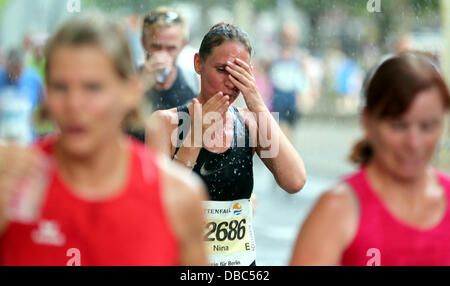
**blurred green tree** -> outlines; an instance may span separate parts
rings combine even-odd
[[[9,4],[10,0],[0,0],[0,17],[1,17],[4,11],[8,4]]]
[[[249,1],[249,6],[253,11],[244,14],[248,16],[255,12],[272,10],[278,6],[283,2],[290,2],[294,4],[303,11],[310,16],[311,32],[309,36],[313,39],[318,39],[319,35],[319,19],[331,11],[338,9],[347,13],[351,16],[358,17],[372,17],[374,23],[377,30],[378,45],[383,46],[392,38],[411,30],[416,18],[424,19],[438,15],[440,10],[440,1],[434,0],[381,0],[381,13],[372,13],[368,11],[367,6],[369,0],[241,0],[237,1],[215,0],[190,0],[190,2],[197,3],[202,7],[202,12],[207,13],[209,7],[220,5],[231,9],[235,13],[241,14],[240,8],[243,6],[237,2],[245,1]],[[180,0],[136,0],[132,1],[124,0],[83,0],[83,7],[96,7],[110,13],[144,13],[149,10],[161,5],[171,5],[181,2]],[[240,19],[239,15],[234,16]]]

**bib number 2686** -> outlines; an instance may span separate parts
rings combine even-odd
[[[236,239],[241,240],[245,237],[246,231],[246,218],[239,220],[224,221],[217,224],[216,222],[211,222],[207,223],[206,227],[208,231],[204,236],[205,241],[223,241],[228,240],[232,241]]]

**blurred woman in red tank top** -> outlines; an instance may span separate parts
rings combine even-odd
[[[393,56],[382,62],[368,79],[365,92],[365,106],[362,113],[362,121],[366,137],[355,145],[351,159],[361,167],[359,171],[347,177],[335,187],[321,197],[305,222],[299,234],[291,261],[292,265],[445,265],[450,265],[450,178],[430,166],[432,158],[444,128],[444,119],[450,107],[449,91],[436,66],[427,55],[410,52]]]
[[[46,85],[47,91],[46,106],[59,131],[40,141],[31,149],[14,146],[1,146],[0,152],[0,264],[5,265],[206,265],[206,256],[203,245],[203,216],[201,203],[205,195],[204,187],[197,178],[171,163],[165,161],[139,143],[127,137],[123,131],[123,121],[137,108],[141,95],[139,81],[137,77],[125,31],[119,24],[100,15],[91,15],[70,19],[56,32],[47,45]],[[11,198],[16,197],[19,184],[39,173],[44,161],[49,162],[48,178],[40,215],[29,222],[18,221],[6,211],[11,203]]]

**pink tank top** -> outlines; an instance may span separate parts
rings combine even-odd
[[[436,171],[435,174],[444,190],[447,203],[445,214],[439,223],[435,226],[426,230],[421,230],[404,223],[392,215],[376,194],[368,182],[366,169],[364,168],[357,173],[346,178],[345,182],[350,185],[359,201],[360,214],[358,230],[353,240],[342,256],[341,265],[348,266],[370,266],[374,265],[393,266],[450,265],[450,209],[449,205],[450,191],[450,178],[446,175]]]

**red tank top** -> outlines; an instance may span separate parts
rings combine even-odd
[[[73,259],[79,259],[81,265],[178,265],[178,244],[168,225],[161,199],[161,189],[159,183],[159,170],[155,162],[154,154],[143,145],[131,139],[128,144],[131,155],[131,169],[128,176],[128,182],[118,196],[102,202],[90,202],[75,196],[68,186],[63,182],[55,169],[50,172],[50,181],[41,217],[35,224],[11,223],[0,238],[0,265],[60,265],[75,264]],[[51,157],[55,139],[47,139],[36,144]]]
[[[436,170],[435,174],[444,190],[447,203],[445,214],[437,225],[427,230],[420,230],[404,223],[391,214],[369,184],[365,168],[357,173],[345,179],[352,188],[359,201],[360,210],[359,225],[356,235],[351,243],[342,256],[341,265],[350,266],[363,266],[370,265],[393,266],[450,265],[450,178]]]

